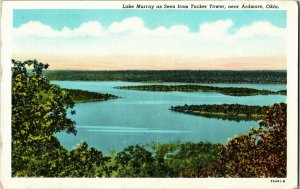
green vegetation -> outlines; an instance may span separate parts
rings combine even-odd
[[[279,93],[277,94],[287,95],[287,90],[281,90],[276,92]]]
[[[154,149],[156,158],[161,161],[165,163],[164,169],[166,169],[173,174],[174,177],[206,177],[213,176],[211,171],[214,164],[217,158],[218,154],[218,150],[223,145],[219,144],[215,144],[203,142],[195,143],[188,142],[186,143],[180,143],[158,144],[153,144],[152,147]]]
[[[34,60],[30,60],[23,62],[12,60],[13,65],[12,72],[12,171],[12,177],[286,177],[287,139],[286,134],[286,103],[271,105],[266,112],[265,117],[259,124],[259,128],[250,130],[248,134],[238,136],[230,140],[225,145],[206,143],[182,143],[150,145],[151,151],[140,145],[128,147],[114,156],[105,156],[98,149],[90,148],[85,141],[70,151],[66,150],[55,137],[55,133],[64,131],[76,135],[75,122],[65,116],[68,108],[73,108],[74,102],[70,94],[57,86],[50,84],[50,81],[41,72],[49,66]],[[32,74],[28,73],[27,67],[33,67]]]
[[[63,93],[59,87],[52,85],[42,74],[42,70],[47,68],[48,66],[33,60],[22,62],[12,60],[13,65],[12,72],[12,159],[12,176],[35,176],[39,175],[48,176],[60,176],[65,166],[65,162],[67,159],[67,151],[62,147],[57,139],[52,135],[57,132],[64,131],[68,133],[76,134],[75,126],[75,122],[66,117],[66,110],[74,106],[74,102],[68,93]],[[33,67],[32,74],[28,74],[26,67]],[[44,94],[48,94],[46,99]],[[76,112],[72,111],[73,115]]]
[[[105,94],[93,92],[81,90],[75,89],[66,89],[64,88],[63,90],[70,94],[70,95],[76,103],[86,102],[99,101],[103,101],[111,99],[115,99],[118,98],[117,96],[110,94],[105,93]]]
[[[286,177],[287,155],[287,111],[286,113],[287,106],[284,102],[279,104],[275,104],[268,109],[265,119],[259,123],[259,128],[250,130],[247,134],[238,136],[228,141],[228,143],[219,149],[218,159],[215,165],[216,176],[227,177],[279,177],[283,178]]]
[[[117,172],[117,177],[205,177],[210,176],[206,169],[209,167],[216,161],[217,157],[218,149],[221,145],[201,142],[197,143],[189,143],[178,143],[160,144],[156,144],[148,145],[153,149],[148,151],[145,147],[137,145],[128,147],[123,150],[116,155],[116,165],[118,165]]]
[[[176,106],[172,106],[169,110],[188,114],[213,118],[217,118],[227,120],[233,120],[237,121],[244,120],[259,120],[265,118],[265,114],[269,107],[267,106],[254,106],[235,104],[219,104],[221,105],[213,104],[205,104],[201,105],[192,105]]]
[[[166,92],[170,91],[174,91],[195,92],[216,92],[232,96],[246,96],[261,95],[282,94],[282,91],[274,92],[275,91],[265,90],[261,90],[249,88],[228,87],[216,87],[212,86],[196,85],[141,85],[137,86],[125,86],[115,87],[119,89],[135,90],[156,91],[162,91]]]
[[[209,70],[203,71],[180,70],[170,71],[129,71],[131,70],[123,71],[65,71],[48,71],[44,74],[51,80],[71,80],[94,81],[120,81],[143,82],[172,82],[195,83],[238,83],[279,84],[286,84],[287,72],[285,71],[207,71]]]

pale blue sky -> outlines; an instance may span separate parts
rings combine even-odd
[[[286,11],[240,10],[221,11],[203,10],[147,10],[101,9],[95,10],[87,9],[83,10],[57,9],[35,9],[30,10],[14,10],[13,20],[14,32],[13,42],[14,46],[14,58],[19,59],[35,58],[50,64],[52,69],[96,69],[111,70],[134,69],[267,69],[285,69],[286,63]]]
[[[140,10],[107,10],[103,9],[93,10],[75,10],[67,9],[63,10],[41,9],[28,9],[26,10],[14,10],[14,27],[18,27],[22,24],[26,23],[29,21],[38,21],[50,26],[54,29],[61,29],[66,26],[72,29],[80,26],[82,23],[90,21],[97,21],[102,22],[103,26],[107,26],[116,21],[120,21],[126,18],[135,17],[139,17],[143,19],[145,23],[145,26],[151,29],[161,26],[169,27],[173,25],[182,24],[187,25],[193,31],[197,31],[200,23],[207,22],[213,22],[219,20],[231,19],[235,25],[230,29],[234,31],[234,30],[242,26],[250,24],[257,21],[266,21],[271,23],[275,26],[286,27],[286,11],[281,10],[277,11],[271,10],[266,11],[256,10],[238,10],[228,11],[218,10],[214,11],[204,10]]]

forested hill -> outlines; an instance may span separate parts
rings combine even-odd
[[[287,71],[203,71],[180,70],[170,71],[71,71],[67,70],[57,71],[51,70],[44,73],[51,80],[71,80],[94,81],[120,81],[143,82],[173,82],[196,83],[247,83],[270,84],[285,84],[287,80]]]

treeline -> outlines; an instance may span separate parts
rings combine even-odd
[[[237,121],[246,120],[259,120],[265,118],[265,114],[269,107],[270,106],[261,106],[234,104],[205,104],[201,105],[191,105],[177,106],[173,106],[169,109],[172,111],[184,113],[194,115],[206,117],[211,118],[215,118],[227,120],[233,120]]]
[[[247,83],[270,84],[286,84],[287,78],[287,71],[208,71],[200,70],[196,71],[186,70],[164,71],[99,71],[70,71],[65,70],[61,71],[48,71],[44,73],[50,80],[71,80],[94,81],[119,81],[142,82],[172,82],[195,83]]]
[[[155,144],[149,145],[152,149],[147,149],[147,147],[137,145],[128,147],[114,156],[115,169],[112,175],[119,177],[156,177],[160,178],[171,177],[205,177],[212,175],[211,170],[207,169],[216,161],[220,144],[214,144],[201,142],[195,143],[188,142],[188,143]]]
[[[111,94],[105,93],[100,93],[87,91],[75,89],[66,89],[64,88],[63,90],[70,94],[75,102],[76,103],[85,102],[100,101],[104,101],[106,100],[120,98],[116,96]]]
[[[42,70],[49,67],[35,60],[21,62],[12,60],[13,65],[12,72],[12,118],[11,122],[12,130],[12,177],[19,177],[271,177],[286,177],[287,144],[286,129],[286,104],[280,103],[269,107],[263,120],[259,122],[259,128],[251,129],[246,135],[240,135],[230,140],[225,145],[206,143],[181,143],[151,145],[147,148],[139,145],[128,147],[115,155],[107,156],[103,155],[101,151],[89,146],[85,141],[70,151],[66,150],[55,136],[55,133],[64,131],[71,134],[76,134],[75,122],[66,116],[68,108],[73,108],[74,102],[71,95],[57,86],[50,84],[49,80],[42,75]],[[33,67],[32,74],[28,74],[26,67]],[[47,92],[47,99],[42,95]]]
[[[287,90],[281,90],[277,91],[277,93],[283,95],[287,95]]]
[[[119,89],[135,90],[156,91],[162,91],[166,92],[170,91],[174,91],[195,92],[216,92],[232,96],[246,96],[263,95],[282,94],[285,92],[283,91],[278,91],[278,92],[267,90],[261,90],[250,88],[230,87],[217,87],[213,86],[195,85],[141,85],[137,86],[123,86],[115,87]]]

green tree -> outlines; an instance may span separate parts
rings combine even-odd
[[[43,64],[35,60],[29,60],[23,62],[12,60],[13,65],[12,70],[12,156],[12,174],[15,176],[35,176],[39,175],[46,176],[57,176],[64,165],[64,161],[61,159],[66,159],[67,155],[67,151],[62,147],[57,139],[52,135],[58,132],[65,131],[68,133],[76,134],[75,126],[75,122],[66,117],[68,107],[73,109],[74,102],[69,94],[63,91],[57,86],[51,85],[49,80],[42,75],[42,70],[48,68],[48,64]],[[31,68],[31,72],[27,71]],[[74,114],[73,110],[71,113]]]
[[[266,113],[266,118],[259,123],[259,128],[255,129],[251,129],[247,135],[241,135],[229,141],[228,144],[220,148],[219,157],[215,167],[216,172],[216,176],[227,177],[286,177],[287,146],[287,132],[286,127],[287,121],[287,116],[286,112],[287,106],[285,103],[280,103],[269,107]]]
[[[55,133],[63,131],[76,135],[75,122],[66,117],[69,107],[71,110],[74,106],[74,102],[68,91],[62,89],[58,86],[52,85],[48,79],[43,74],[43,70],[48,68],[48,65],[39,62],[35,60],[29,60],[23,62],[12,60],[13,65],[12,70],[12,176],[33,176],[56,177],[94,177],[109,176],[113,170],[106,165],[110,158],[105,156],[99,151],[94,148],[89,148],[85,141],[69,152],[65,149],[54,135]],[[71,114],[76,113],[72,109]]]
[[[143,147],[138,145],[135,146],[130,146],[126,148],[122,151],[117,154],[115,160],[116,158],[116,162],[118,166],[119,164],[118,172],[118,176],[125,177],[149,177],[153,176],[155,172],[154,173],[153,167],[155,159],[152,157],[152,153],[148,151]]]
[[[103,154],[94,148],[89,148],[87,142],[82,142],[84,143],[79,144],[76,148],[70,151],[69,162],[66,168],[65,169],[65,176],[78,177],[98,177],[107,176],[106,164],[109,159],[110,161],[110,157],[104,157]]]

